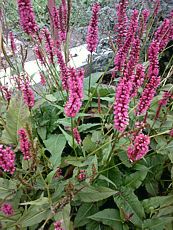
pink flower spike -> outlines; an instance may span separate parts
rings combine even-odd
[[[10,41],[11,49],[13,53],[14,54],[15,54],[17,50],[14,38],[14,36],[13,32],[10,32],[9,35]]]
[[[88,51],[92,52],[91,53],[96,51],[96,50],[98,43],[98,14],[100,9],[100,5],[99,3],[95,3],[92,8],[92,15],[88,28],[87,37],[86,39],[87,43],[87,47]]]
[[[150,138],[149,136],[145,135],[142,133],[141,133],[135,137],[134,142],[132,145],[128,147],[127,153],[129,160],[133,162],[137,161],[141,159],[146,155],[149,150]]]
[[[26,105],[27,105],[30,110],[31,110],[35,103],[34,100],[34,93],[30,87],[29,82],[25,81],[27,82],[24,82],[22,85],[22,89],[24,101]]]
[[[43,28],[45,29],[42,29],[42,38],[44,38],[45,45],[45,49],[47,53],[49,62],[51,64],[55,63],[54,62],[54,53],[55,55],[54,43],[53,38],[52,40],[51,35],[48,29],[47,28]]]
[[[127,34],[127,29],[128,19],[126,13],[128,2],[127,0],[120,0],[117,8],[117,21],[118,21],[116,25],[114,27],[115,32],[117,35],[116,40],[116,44],[118,47],[119,49],[123,44],[124,40]]]
[[[5,172],[9,172],[11,175],[14,174],[16,168],[15,167],[15,154],[10,147],[5,148],[4,149],[2,145],[0,145],[0,166]]]
[[[82,104],[83,94],[83,85],[84,75],[84,71],[85,70],[81,69],[77,71],[73,68],[70,68],[69,70],[68,85],[69,93],[69,97],[64,109],[65,111],[66,116],[71,117],[75,117],[76,115],[79,111]]]
[[[31,157],[31,150],[30,152],[31,145],[28,139],[27,131],[23,128],[19,129],[18,132],[20,145],[20,149],[23,154],[24,158],[24,160],[29,160]]]
[[[131,88],[132,86],[130,81],[126,81],[125,77],[124,79],[123,77],[119,82],[116,91],[114,109],[114,126],[119,132],[123,132],[126,128],[129,123],[129,118],[128,111],[130,100],[130,94]]]
[[[80,134],[77,128],[75,128],[77,127],[73,128],[73,134],[75,139],[78,144],[81,144],[81,139]]]
[[[66,230],[63,228],[62,228],[61,224],[62,226],[62,221],[58,221],[54,222],[54,230]]]
[[[46,84],[46,79],[43,72],[38,73],[40,74],[40,82],[42,86],[45,86]]]
[[[4,203],[1,207],[0,211],[1,210],[5,216],[12,216],[14,214],[14,210],[11,204],[7,203]]]
[[[24,31],[25,32],[29,35],[34,35],[37,31],[38,33],[38,26],[35,20],[35,17],[31,2],[31,0],[17,0],[18,5],[18,9],[20,18],[20,23]]]

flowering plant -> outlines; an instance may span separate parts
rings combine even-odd
[[[34,84],[34,76],[30,76],[25,69],[25,59],[23,53],[18,56],[13,33],[10,33],[10,43],[13,56],[9,58],[2,44],[2,50],[11,70],[10,82],[11,86],[1,83],[1,101],[0,122],[1,126],[0,149],[0,224],[3,229],[54,229],[61,230],[84,229],[88,230],[99,229],[172,229],[173,218],[172,175],[172,150],[173,122],[172,101],[173,97],[172,84],[167,84],[167,80],[171,77],[172,67],[167,67],[168,72],[166,76],[160,76],[159,63],[165,50],[169,48],[169,43],[173,38],[173,22],[172,13],[154,30],[152,26],[157,20],[159,1],[155,1],[154,11],[150,13],[149,9],[134,10],[127,14],[128,0],[120,0],[117,9],[117,16],[113,36],[108,37],[115,56],[112,61],[114,68],[110,70],[108,65],[102,73],[92,73],[94,53],[97,49],[99,38],[99,14],[101,7],[99,3],[94,3],[86,37],[89,65],[91,70],[89,74],[82,68],[76,68],[70,63],[71,58],[68,46],[70,38],[70,17],[72,5],[72,1],[62,0],[59,6],[50,3],[49,14],[52,28],[41,28],[35,19],[34,11],[30,0],[17,0],[20,19],[20,24],[32,44],[39,70],[40,84]]]

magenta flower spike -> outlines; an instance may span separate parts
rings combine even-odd
[[[27,131],[23,128],[19,129],[18,132],[20,145],[20,149],[23,154],[24,158],[24,160],[29,160],[31,157],[31,150],[30,152],[31,145],[28,139]]]
[[[95,3],[92,8],[92,15],[88,28],[87,37],[86,39],[87,43],[87,47],[88,51],[92,52],[91,53],[95,52],[98,44],[98,15],[100,8],[100,7],[99,3]]]
[[[128,147],[127,154],[130,161],[134,162],[139,160],[143,158],[147,153],[149,151],[150,137],[141,133],[135,137],[134,142],[131,146]]]
[[[33,35],[37,32],[38,32],[38,26],[35,20],[35,15],[32,7],[31,0],[17,0],[18,5],[18,9],[20,18],[20,22],[21,26],[23,29],[27,34],[32,36]]]

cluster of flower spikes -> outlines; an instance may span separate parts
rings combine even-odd
[[[78,144],[81,144],[81,139],[80,134],[76,126],[74,129],[73,127],[73,134],[74,138]]]
[[[13,174],[15,171],[15,154],[10,147],[8,147],[4,148],[3,145],[0,145],[0,167],[6,172],[10,172],[8,173]]]
[[[31,145],[28,139],[27,131],[23,128],[19,129],[18,132],[20,145],[20,149],[24,157],[24,160],[29,160],[31,157]]]
[[[38,32],[38,26],[35,20],[35,17],[31,2],[31,0],[17,0],[18,5],[18,9],[20,18],[20,23],[23,29],[27,34],[32,36],[33,35],[37,32]]]
[[[139,133],[134,139],[133,144],[128,147],[127,154],[130,161],[134,162],[139,160],[145,156],[149,150],[150,138],[149,136],[142,134],[144,133]]]
[[[114,27],[115,32],[117,35],[117,36],[115,40],[116,43],[119,49],[121,47],[124,41],[127,34],[127,27],[128,19],[126,14],[127,4],[128,6],[128,1],[126,0],[120,0],[119,4],[118,5],[116,10],[117,14],[117,22]]]
[[[83,86],[84,74],[84,70],[82,69],[78,70],[78,71],[73,68],[69,68],[68,74],[69,72],[68,81],[68,89],[69,97],[64,109],[65,111],[66,116],[71,117],[75,117],[77,113],[78,113],[80,109],[82,104],[83,94]]]
[[[5,216],[12,216],[14,214],[14,210],[11,204],[7,203],[3,203],[0,209],[2,211]]]
[[[88,51],[92,53],[95,52],[98,44],[98,16],[100,8],[100,4],[99,3],[95,3],[94,5],[93,3],[92,10],[92,15],[88,28],[86,41],[87,43],[87,47]]]
[[[31,110],[35,103],[35,99],[33,90],[31,89],[30,84],[28,80],[25,80],[22,84],[21,89],[23,94],[23,98],[25,103],[28,107],[30,110]]]
[[[137,30],[137,19],[138,11],[135,10],[132,15],[130,25],[131,30],[128,31],[126,40],[124,46],[122,46],[119,50],[117,54],[118,58],[120,58],[119,54],[121,53],[124,47],[125,47],[127,54],[131,46],[131,50],[129,56],[129,60],[125,63],[126,57],[127,56],[124,56],[123,65],[124,67],[123,72],[123,76],[120,80],[117,87],[115,96],[114,111],[114,126],[118,131],[123,132],[126,128],[127,124],[128,126],[129,120],[128,109],[131,97],[131,91],[133,87],[133,79],[135,79],[134,73],[135,67],[138,61],[139,57],[140,46],[140,42],[139,38],[135,35]],[[121,70],[122,68],[122,62],[119,67],[121,68],[115,70]],[[119,63],[123,60],[117,59]]]

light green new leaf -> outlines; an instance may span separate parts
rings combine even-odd
[[[145,219],[145,215],[143,207],[141,203],[138,199],[136,195],[134,193],[132,189],[126,187],[122,187],[119,193],[115,196],[114,197],[115,202],[119,208],[120,210],[121,208],[126,215],[131,215],[130,221],[136,226],[141,227],[142,225],[142,221],[144,217]]]
[[[116,194],[118,192],[111,189],[104,187],[94,187],[90,186],[90,187],[85,188],[78,193],[78,197],[79,197],[81,201],[86,202],[95,202],[106,199],[107,198],[111,196]]]
[[[104,209],[104,210],[97,213],[93,215],[88,217],[89,218],[96,221],[101,222],[105,225],[107,225],[111,227],[112,229],[117,230],[122,230],[123,228],[122,222],[119,214],[118,210],[114,209]]]
[[[17,146],[18,135],[17,133],[20,128],[25,127],[26,123],[28,123],[30,114],[28,109],[24,103],[22,97],[18,95],[16,97],[11,99],[9,107],[6,113],[6,124],[2,133],[1,142],[5,144],[16,144]]]
[[[46,140],[44,142],[45,145],[47,150],[51,153],[50,161],[55,169],[57,167],[60,165],[61,161],[61,155],[64,148],[66,144],[66,140],[64,136],[65,135],[59,134],[61,135],[52,135]]]

